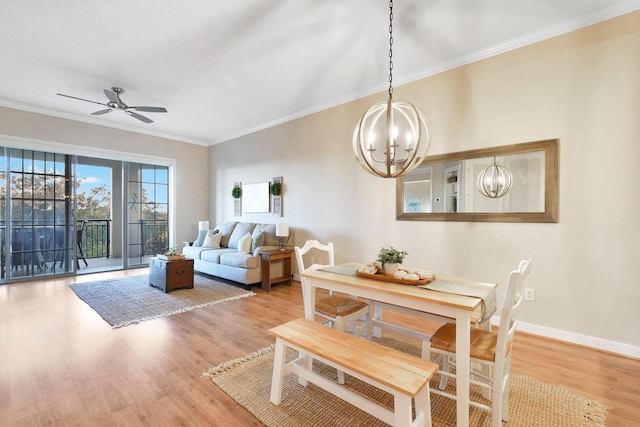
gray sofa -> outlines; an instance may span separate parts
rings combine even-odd
[[[252,284],[261,283],[262,276],[260,251],[276,249],[279,247],[279,241],[276,235],[276,224],[245,223],[230,221],[217,224],[213,230],[217,230],[221,233],[220,248],[204,247],[202,245],[206,231],[200,233],[197,239],[188,246],[183,247],[183,255],[194,260],[194,270],[200,272],[244,284],[249,288]],[[251,233],[252,240],[250,253],[242,253],[238,251],[238,244],[240,240],[246,233]],[[284,246],[293,246],[294,238],[293,232],[290,232]],[[276,268],[271,271],[273,278],[283,274]]]

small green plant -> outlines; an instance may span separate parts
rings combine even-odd
[[[232,194],[231,192],[232,197],[236,199],[240,198],[242,194],[242,190],[241,187],[237,186],[235,186],[232,190]]]
[[[390,264],[394,263],[401,264],[408,253],[404,251],[400,251],[391,246],[392,247],[386,248],[383,247],[380,251],[378,255],[377,261],[381,263],[384,268],[384,264]]]
[[[170,246],[166,251],[166,255],[170,256],[179,254],[178,253],[178,250],[176,246]]]
[[[279,196],[281,193],[281,183],[276,182],[272,184],[270,188],[270,193],[274,196]]]

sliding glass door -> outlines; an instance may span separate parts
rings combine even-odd
[[[0,147],[0,226],[1,272],[0,283],[16,280],[146,266],[149,258],[166,250],[169,242],[169,167],[149,164],[85,157],[18,148]]]
[[[169,239],[169,167],[137,163],[127,163],[126,167],[127,197],[127,207],[126,211],[127,225],[127,240],[128,266],[148,265],[149,258],[168,249]]]

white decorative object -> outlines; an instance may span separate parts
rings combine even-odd
[[[398,270],[398,264],[396,263],[388,263],[384,264],[384,269],[385,275],[394,276],[395,276],[395,274]]]
[[[280,224],[276,224],[276,235],[278,238],[280,242],[280,248],[282,249],[284,246],[284,242],[289,235],[289,227],[288,225],[283,223],[278,223]]]
[[[260,182],[262,183],[248,184],[244,184],[242,190],[243,208],[243,212],[256,213],[261,213],[270,212],[270,203],[269,182]]]

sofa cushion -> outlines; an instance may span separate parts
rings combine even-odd
[[[240,239],[248,233],[252,232],[255,226],[255,223],[237,223],[229,239],[228,243],[225,247],[236,249],[238,249],[238,243]]]
[[[220,248],[220,244],[222,236],[220,232],[216,230],[215,232],[211,231],[207,233],[202,245],[202,247],[204,247],[218,249]]]
[[[220,264],[229,266],[233,267],[242,268],[253,269],[259,267],[261,258],[257,256],[236,252],[225,252],[220,255]]]
[[[238,243],[238,252],[243,253],[251,253],[252,237],[251,233],[246,233],[245,235],[241,237]]]
[[[209,230],[199,230],[198,237],[196,241],[194,242],[194,246],[200,247],[203,246],[203,243]]]
[[[257,226],[256,228],[252,234],[252,238],[251,253],[255,252],[256,248],[264,245],[264,236],[262,232],[257,230]]]
[[[263,246],[279,246],[279,241],[276,235],[276,224],[257,224],[255,228],[263,233],[264,242],[263,240]]]
[[[233,253],[237,253],[237,251],[233,249],[222,248],[220,249],[209,249],[203,250],[200,254],[200,259],[209,262],[219,264],[221,256],[226,253],[232,252]]]
[[[186,256],[185,257],[193,259],[201,259],[201,256],[203,252],[207,252],[212,251],[214,250],[210,248],[199,247],[195,246],[185,246],[182,250],[182,254]]]
[[[236,226],[237,222],[235,221],[226,222],[220,223],[216,225],[215,230],[219,230],[222,235],[221,242],[221,247],[228,247],[229,240]]]

